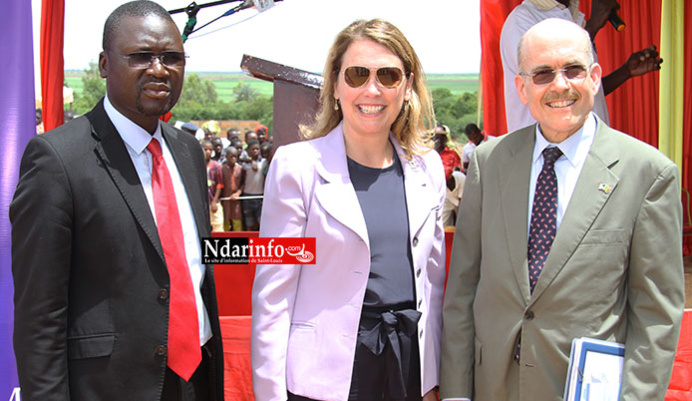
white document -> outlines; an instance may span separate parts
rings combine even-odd
[[[569,367],[566,382],[564,400],[569,401],[618,401],[622,378],[624,359],[624,345],[617,343],[582,337],[573,340]]]

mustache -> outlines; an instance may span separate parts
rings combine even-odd
[[[561,92],[551,91],[546,92],[542,98],[543,102],[553,101],[568,100],[575,99],[579,100],[581,98],[580,94],[575,90],[570,88]]]
[[[142,91],[144,87],[149,84],[153,84],[159,86],[164,85],[167,90],[171,90],[171,86],[169,80],[165,79],[162,79],[154,77],[145,77],[145,79],[140,80],[138,83],[137,87],[138,91]]]

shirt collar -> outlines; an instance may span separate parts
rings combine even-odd
[[[104,109],[124,142],[133,150],[140,155],[146,148],[152,139],[152,135],[135,123],[130,120],[118,111],[111,103],[106,93],[104,100]],[[153,136],[162,144],[161,126],[159,122]]]
[[[592,112],[590,114],[582,127],[576,132],[560,143],[554,144],[547,141],[540,130],[540,125],[536,123],[535,139],[535,143],[532,161],[534,163],[541,157],[542,151],[546,148],[552,146],[557,146],[573,166],[578,166],[582,160],[585,160],[594,138],[596,129],[596,120]]]

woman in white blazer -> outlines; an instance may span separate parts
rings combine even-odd
[[[267,177],[260,235],[264,237],[315,237],[317,245],[315,265],[258,265],[253,290],[252,348],[253,384],[256,401],[282,400],[434,400],[439,372],[442,297],[445,278],[444,234],[441,217],[445,193],[444,171],[439,157],[425,142],[435,125],[432,104],[419,60],[408,41],[396,27],[383,20],[356,21],[338,34],[326,62],[320,109],[313,125],[301,128],[307,141],[281,147],[276,152]]]

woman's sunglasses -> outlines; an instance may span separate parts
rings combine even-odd
[[[402,70],[396,67],[382,67],[375,70],[375,75],[378,82],[386,88],[397,88],[402,81],[404,75]],[[345,68],[344,72],[345,81],[351,88],[359,88],[368,82],[371,74],[371,69],[366,67],[353,66]]]

